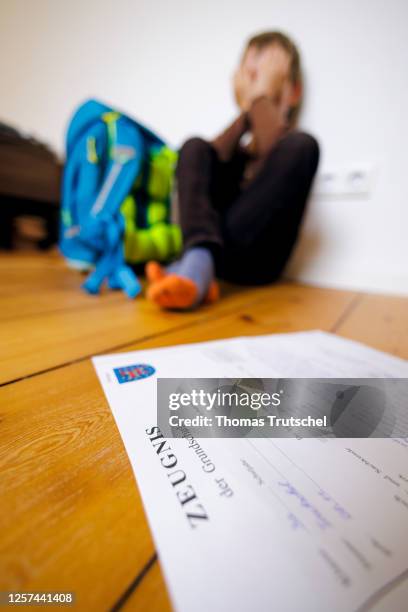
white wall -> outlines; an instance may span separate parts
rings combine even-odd
[[[174,144],[195,133],[211,136],[233,117],[235,111],[230,90],[230,75],[247,36],[260,30],[279,28],[291,33],[302,49],[307,79],[307,97],[301,124],[319,138],[322,148],[321,168],[373,163],[378,173],[370,198],[312,198],[303,235],[289,268],[288,275],[315,284],[408,294],[407,244],[408,212],[407,150],[408,132],[407,36],[408,4],[405,0],[252,0],[61,0],[0,0],[0,118],[28,130],[63,151],[63,131],[72,109],[83,99],[92,95],[116,105],[151,125]]]

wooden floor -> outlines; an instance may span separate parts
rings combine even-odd
[[[107,293],[99,297],[87,296],[80,291],[81,278],[78,273],[67,270],[57,255],[14,254],[0,257],[0,590],[29,591],[76,591],[77,610],[107,610],[111,609],[165,611],[171,609],[140,499],[121,440],[89,358],[93,354],[198,341],[232,336],[321,329],[354,339],[408,359],[408,299],[329,290],[284,283],[269,288],[243,289],[226,288],[224,298],[219,304],[191,313],[163,313],[141,298],[132,302],[119,293]]]

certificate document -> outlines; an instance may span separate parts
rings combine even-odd
[[[94,357],[93,362],[121,435],[140,490],[174,608],[180,612],[308,611],[313,612],[368,610],[390,591],[399,588],[408,570],[408,438],[375,439],[279,438],[194,438],[187,429],[183,438],[165,438],[157,423],[156,388],[158,377],[169,378],[283,378],[368,377],[408,378],[408,363],[353,342],[317,331],[226,340]],[[406,609],[406,600],[400,600],[398,611]]]

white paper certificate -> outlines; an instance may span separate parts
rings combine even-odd
[[[408,377],[408,363],[355,343],[321,332],[299,333],[236,339],[96,357],[93,361],[124,443],[137,480],[175,609],[181,612],[278,611],[344,612],[363,609],[402,578],[408,567],[408,439],[199,439],[164,439],[157,426],[156,403],[156,377],[212,378],[225,377]]]

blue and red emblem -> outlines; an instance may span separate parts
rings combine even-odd
[[[114,372],[116,376],[119,383],[120,384],[150,377],[155,373],[155,369],[153,366],[144,364],[135,364],[137,365],[126,366],[118,368],[114,368]]]

